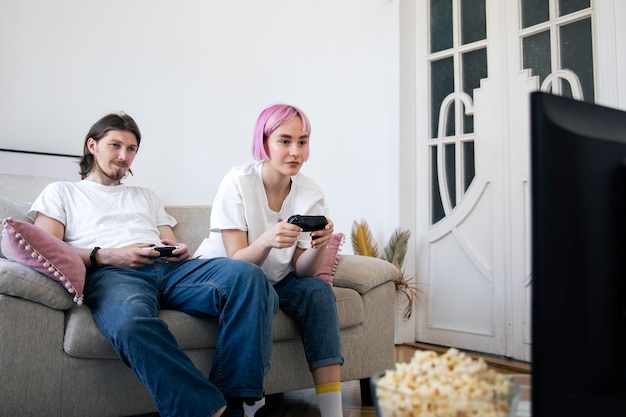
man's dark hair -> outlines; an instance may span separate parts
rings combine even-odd
[[[137,140],[137,146],[141,141],[141,134],[137,124],[132,117],[122,112],[118,114],[109,114],[103,117],[92,126],[86,136],[84,142],[83,155],[79,162],[81,179],[86,178],[93,168],[94,157],[90,152],[88,148],[88,139],[92,138],[97,142],[111,130],[117,130],[126,131],[134,134]],[[132,172],[129,168],[129,172],[132,176]]]

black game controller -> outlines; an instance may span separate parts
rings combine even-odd
[[[294,215],[289,217],[287,221],[288,223],[296,225],[302,228],[304,232],[309,232],[324,229],[328,222],[325,216],[317,215],[319,216],[307,215]]]
[[[180,245],[166,245],[164,246],[159,246],[149,247],[148,249],[157,251],[160,253],[159,257],[170,257],[175,256],[177,255],[173,255],[172,251],[181,247]]]

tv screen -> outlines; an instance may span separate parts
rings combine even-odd
[[[535,92],[531,96],[532,297],[532,417],[626,415],[626,112],[551,94]]]

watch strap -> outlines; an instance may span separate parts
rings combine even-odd
[[[96,269],[100,267],[100,266],[97,261],[96,256],[97,251],[101,249],[102,248],[95,246],[97,247],[94,247],[90,254],[90,261],[92,268]]]

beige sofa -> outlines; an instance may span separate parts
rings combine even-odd
[[[71,297],[61,285],[28,268],[0,256],[0,416],[67,416],[84,417],[137,415],[157,411],[152,398],[130,369],[121,362],[95,325],[88,307],[75,305]],[[345,361],[342,371],[343,380],[362,380],[361,386],[367,389],[367,378],[375,372],[394,367],[395,280],[398,270],[387,262],[373,258],[350,255],[341,255],[334,279]],[[296,324],[279,311],[275,317],[272,368],[268,377],[266,394],[272,394],[313,387]],[[216,320],[195,318],[180,312],[163,310],[159,315],[168,325],[184,350],[207,376],[215,344]],[[51,179],[46,178],[0,174],[0,219],[8,217],[25,221],[30,202]],[[189,244],[192,253],[209,231],[210,206],[172,206],[166,208],[178,221],[175,231],[180,240]]]

